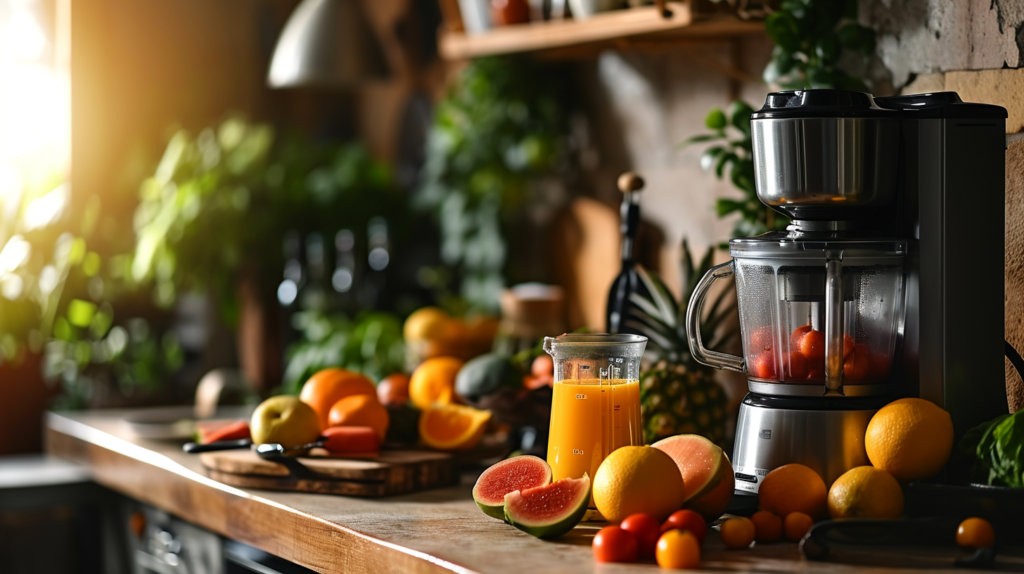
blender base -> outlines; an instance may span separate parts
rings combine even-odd
[[[735,476],[737,493],[756,494],[760,484],[766,474],[777,467],[792,463],[802,464],[816,471],[828,486],[850,468],[870,464],[864,448],[864,437],[868,423],[876,411],[890,401],[892,397],[804,398],[789,398],[771,397],[750,393],[743,399],[738,416],[735,444],[732,460]]]

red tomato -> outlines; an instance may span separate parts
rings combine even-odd
[[[596,562],[621,562],[628,563],[635,562],[638,557],[638,545],[636,537],[630,532],[618,526],[608,526],[601,529],[595,536],[592,543],[592,549]]]
[[[990,548],[994,545],[995,537],[994,531],[990,523],[982,518],[967,518],[959,525],[956,536],[957,545],[968,548]]]
[[[844,360],[843,373],[844,378],[854,381],[863,379],[867,377],[870,369],[870,352],[866,346],[862,344],[855,344],[852,351]]]
[[[773,336],[772,329],[768,327],[763,327],[756,330],[751,334],[750,338],[749,353],[756,354],[771,350],[773,346]]]
[[[825,353],[825,337],[823,332],[811,329],[799,339],[795,350],[801,353],[810,361],[819,361],[824,359]]]
[[[801,339],[809,332],[813,329],[809,324],[797,328],[791,333],[790,340],[790,351],[798,351]]]
[[[661,568],[678,569],[691,569],[700,567],[700,545],[695,535],[688,531],[673,529],[663,534],[657,543],[656,556],[657,563]]]
[[[637,540],[638,550],[638,554],[640,558],[653,558],[655,555],[655,549],[659,538],[661,534],[661,527],[656,518],[648,514],[638,513],[629,516],[621,522],[620,527],[624,530],[633,534]]]
[[[883,378],[888,374],[890,365],[889,358],[887,353],[870,353],[869,360],[869,373],[871,377],[879,379]]]
[[[789,377],[793,379],[807,379],[809,372],[809,366],[808,361],[804,355],[798,352],[793,352],[789,354]]]
[[[703,517],[698,513],[692,510],[686,509],[677,511],[670,515],[661,527],[661,532],[663,533],[673,529],[688,530],[693,533],[702,545],[707,535],[707,526]]]
[[[756,356],[751,366],[750,373],[759,378],[768,379],[776,379],[775,361],[773,351],[767,351]]]
[[[848,334],[844,334],[844,345],[843,349],[844,353],[844,359],[848,358],[851,353],[857,345],[852,337],[851,338]]]

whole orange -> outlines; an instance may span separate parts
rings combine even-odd
[[[415,369],[410,379],[409,386],[409,396],[414,405],[421,409],[425,409],[435,403],[448,404],[452,403],[455,395],[454,390],[456,375],[464,364],[462,360],[452,357],[437,357],[426,360]]]
[[[786,538],[793,542],[799,542],[806,534],[814,524],[814,520],[806,514],[801,512],[792,512],[786,516],[783,522]]]
[[[387,409],[379,403],[375,397],[364,395],[353,395],[342,399],[335,403],[330,410],[328,422],[329,426],[361,426],[373,428],[383,442],[389,423],[389,415]]]
[[[792,512],[802,512],[812,517],[819,517],[824,515],[827,509],[826,503],[828,492],[822,479],[812,468],[799,464],[788,464],[773,470],[766,475],[758,490],[760,509],[773,513],[779,516],[785,516]]]
[[[938,473],[946,463],[952,450],[954,433],[953,426],[949,413],[929,401],[918,398],[905,398],[894,401],[885,406],[874,415],[868,425],[865,437],[865,446],[868,457],[874,467],[890,472],[896,479],[902,482],[928,478]]]
[[[720,525],[720,535],[723,543],[727,548],[734,549],[748,548],[754,540],[756,530],[752,521],[745,517],[735,517],[727,520]]]
[[[755,540],[760,543],[769,543],[776,542],[782,538],[783,528],[782,520],[773,513],[761,510],[753,514],[750,518],[755,527]]]
[[[304,384],[300,393],[300,400],[312,407],[320,419],[321,429],[328,427],[328,416],[333,405],[343,398],[354,395],[368,395],[376,398],[376,388],[371,380],[359,373],[338,368],[330,368],[319,371],[315,374]]]

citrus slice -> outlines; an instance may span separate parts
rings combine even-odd
[[[491,417],[491,412],[486,410],[479,410],[467,406],[448,404],[433,404],[422,412],[419,423],[419,434],[424,443],[433,448],[441,450],[463,450],[471,448],[479,441],[483,434],[486,424]]]

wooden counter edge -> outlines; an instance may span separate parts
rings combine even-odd
[[[56,413],[48,413],[46,423],[46,449],[48,453],[74,461],[89,468],[96,482],[122,494],[166,511],[180,518],[229,538],[242,542],[319,572],[351,572],[472,573],[469,569],[428,554],[381,540],[215,481],[184,467],[165,456]]]

